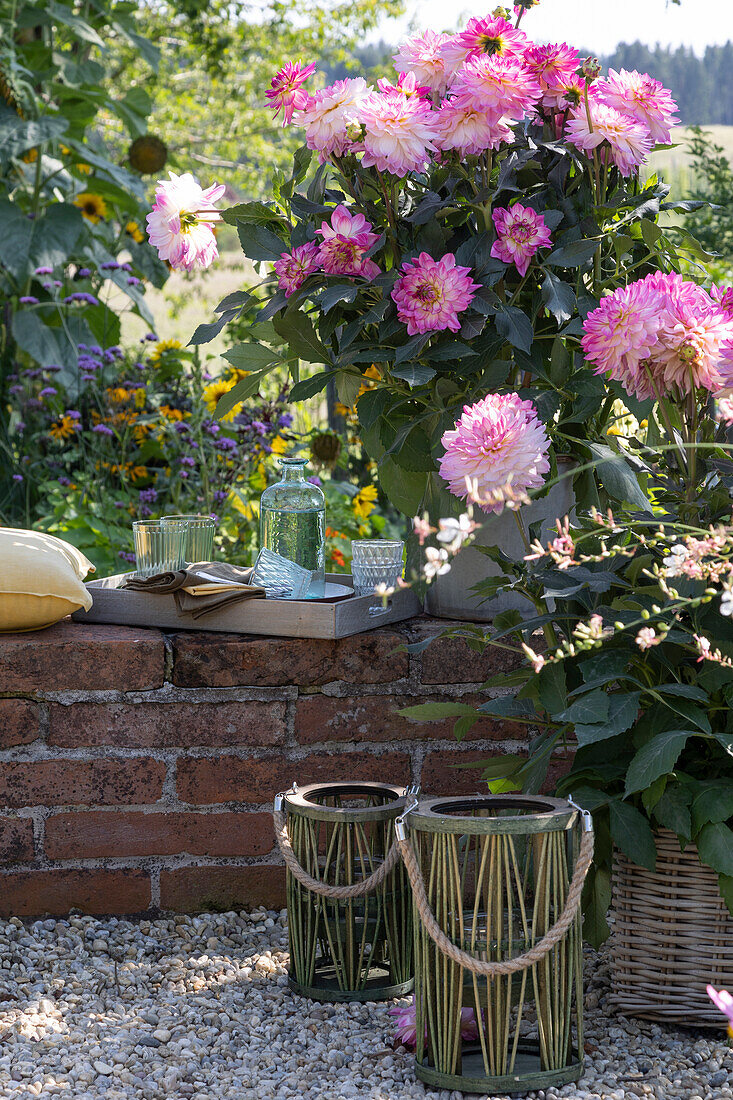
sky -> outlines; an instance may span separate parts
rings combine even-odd
[[[599,54],[607,54],[621,41],[640,41],[650,45],[690,45],[698,53],[703,53],[706,45],[721,44],[733,39],[733,0],[683,0],[679,7],[664,0],[540,0],[540,4],[525,14],[522,27],[533,40],[540,42],[566,41]],[[430,27],[435,30],[454,30],[471,16],[484,16],[497,5],[491,0],[460,0],[446,5],[446,0],[407,0],[407,15],[399,20],[384,20],[376,36],[395,43],[407,34],[412,20],[416,28]],[[445,15],[448,10],[457,12],[454,23]],[[511,6],[511,0],[504,0],[506,6]]]

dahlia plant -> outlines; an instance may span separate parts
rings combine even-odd
[[[567,44],[536,45],[520,25],[528,5],[517,5],[515,20],[502,8],[451,35],[426,30],[405,40],[394,55],[395,75],[372,86],[360,75],[322,87],[312,63],[289,62],[274,76],[266,97],[285,125],[301,129],[304,139],[289,179],[275,177],[271,202],[244,203],[220,213],[236,229],[246,256],[263,266],[261,283],[221,302],[219,320],[196,331],[194,343],[209,339],[254,300],[260,307],[261,338],[231,350],[232,362],[251,372],[236,393],[241,398],[255,392],[264,374],[286,361],[294,375],[293,401],[314,395],[332,383],[344,408],[356,405],[360,431],[387,496],[408,516],[428,507],[433,516],[456,510],[439,472],[444,432],[450,431],[465,405],[514,392],[520,404],[530,402],[552,445],[546,459],[552,469],[558,451],[586,459],[593,454],[615,469],[620,463],[605,438],[618,399],[641,420],[649,414],[651,395],[625,391],[615,376],[596,376],[580,343],[583,319],[611,292],[626,285],[630,273],[674,272],[697,248],[679,224],[657,225],[661,212],[685,207],[668,201],[668,188],[655,177],[643,183],[645,159],[677,122],[672,94],[649,75],[623,70],[602,75],[598,64]],[[194,208],[160,202],[160,218],[168,218],[167,259],[178,250],[206,264],[211,256],[211,204],[202,197]],[[594,476],[588,471],[575,485],[580,497],[600,503]],[[628,491],[628,478],[621,474],[606,480],[604,492],[613,499]],[[301,378],[300,362],[322,368]]]

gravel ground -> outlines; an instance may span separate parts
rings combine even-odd
[[[393,1024],[386,1005],[316,1005],[293,995],[287,990],[285,913],[250,912],[127,922],[76,916],[26,925],[16,919],[0,923],[0,1098],[68,1095],[83,1100],[261,1100],[294,1098],[396,1100],[411,1098],[459,1100],[459,1093],[429,1091],[414,1080],[409,1053],[391,1046]],[[609,1100],[649,1096],[650,1100],[721,1100],[733,1097],[733,1053],[721,1035],[671,1029],[611,1016],[605,1006],[608,967],[603,955],[588,954],[587,1069],[580,1084],[536,1094],[538,1100],[560,1097]]]

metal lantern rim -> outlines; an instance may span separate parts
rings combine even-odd
[[[567,831],[573,828],[579,820],[579,809],[566,800],[543,795],[508,794],[494,794],[420,798],[417,806],[409,812],[405,824],[422,832],[445,832],[465,835],[510,834],[517,835]],[[475,817],[468,813],[463,815],[455,811],[479,808],[508,809],[521,806],[531,809],[536,806],[536,812],[514,817]]]
[[[406,787],[397,785],[367,781],[342,781],[340,782],[317,782],[304,785],[286,793],[283,798],[284,805],[291,811],[315,820],[337,820],[343,822],[389,821],[398,818],[404,812],[406,804]],[[312,799],[317,794],[346,794],[363,795],[371,793],[390,796],[391,800],[382,805],[358,807],[335,807],[322,805]]]

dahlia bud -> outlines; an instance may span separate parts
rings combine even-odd
[[[580,74],[590,83],[597,79],[602,71],[602,67],[600,62],[597,57],[588,56],[583,62],[581,67]]]
[[[687,343],[681,346],[678,351],[678,355],[683,362],[692,363],[698,358],[698,349],[692,344]]]
[[[497,6],[492,13],[492,18],[502,18],[506,20],[509,20],[511,13],[509,8],[504,6]]]

